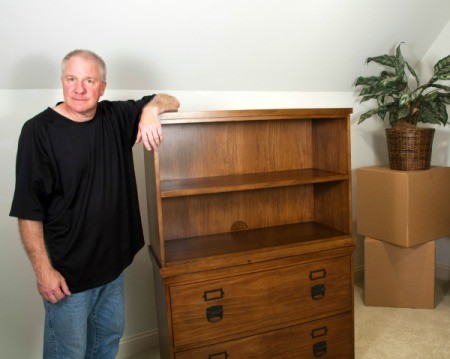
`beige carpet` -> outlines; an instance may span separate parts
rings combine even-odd
[[[436,309],[418,309],[375,307],[365,306],[363,301],[364,285],[362,281],[356,283],[355,290],[355,359],[450,359],[450,283],[437,280],[436,285]],[[150,352],[141,354],[128,359],[159,359],[156,349]]]
[[[418,309],[375,307],[365,306],[363,300],[363,282],[355,284],[355,358],[360,359],[415,359],[442,359],[450,359],[450,283],[437,280],[436,285],[436,309]]]

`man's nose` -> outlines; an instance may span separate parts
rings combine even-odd
[[[77,81],[75,88],[75,91],[78,93],[83,93],[85,92],[85,88],[83,82],[81,81]]]

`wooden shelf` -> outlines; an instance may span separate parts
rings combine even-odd
[[[162,125],[205,123],[212,122],[217,123],[221,122],[262,121],[271,121],[293,119],[297,120],[302,119],[320,119],[341,118],[346,117],[353,112],[351,108],[312,108],[308,109],[273,109],[269,110],[265,109],[255,110],[229,110],[217,111],[195,112],[171,112],[162,114],[160,117]]]
[[[350,108],[333,109],[288,109],[215,111],[162,114],[161,119],[165,140],[158,151],[145,152],[150,253],[153,260],[161,354],[161,359],[212,357],[253,357],[247,350],[247,344],[236,347],[263,333],[275,333],[264,345],[258,338],[251,352],[260,357],[282,358],[291,356],[310,357],[316,343],[315,338],[294,351],[290,349],[280,354],[278,349],[290,342],[284,338],[284,330],[306,321],[312,325],[323,319],[326,326],[331,328],[333,316],[340,313],[348,316],[349,324],[336,327],[343,340],[333,343],[328,336],[329,356],[353,358],[353,260],[354,243],[351,211]],[[340,353],[338,348],[344,340],[345,347]],[[265,344],[273,350],[268,353]]]
[[[342,174],[316,169],[303,169],[299,170],[295,170],[259,173],[248,174],[229,176],[223,176],[161,181],[161,197],[165,198],[196,195],[217,193],[280,187],[299,185],[346,180],[350,177],[346,174]]]
[[[293,245],[301,243],[331,239],[339,237],[347,237],[349,235],[316,222],[306,222],[301,223],[248,230],[190,238],[171,240],[166,242],[166,258],[168,266],[194,260],[204,260],[210,257],[215,257],[226,256],[235,253],[239,253],[251,251],[271,251],[276,247]]]

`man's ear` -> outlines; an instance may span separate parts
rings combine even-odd
[[[104,81],[102,83],[101,96],[103,96],[106,89],[107,83],[108,82]]]

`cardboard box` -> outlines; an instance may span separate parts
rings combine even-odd
[[[410,248],[401,247],[371,238],[365,237],[365,262],[364,301],[367,306],[379,306],[432,309],[435,307],[435,242],[433,241]]]
[[[450,167],[433,167],[429,170],[419,171],[397,171],[382,166],[361,168],[356,170],[357,201],[356,205],[357,223],[357,232],[362,235],[389,242],[400,246],[409,247],[450,235]]]

